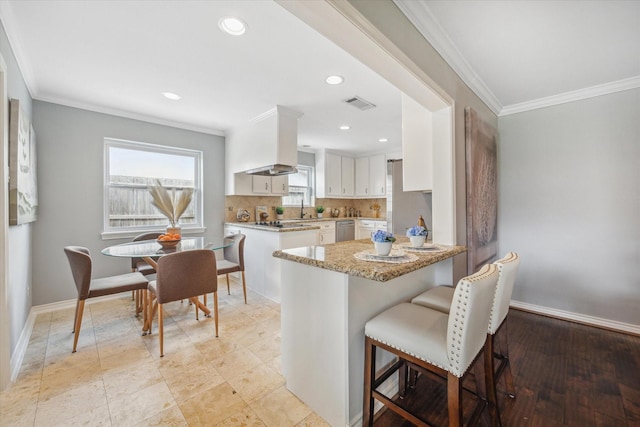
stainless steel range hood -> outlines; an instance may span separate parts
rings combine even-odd
[[[270,176],[277,176],[291,174],[299,172],[294,166],[278,164],[271,165],[262,167],[248,170],[244,173],[251,175]]]

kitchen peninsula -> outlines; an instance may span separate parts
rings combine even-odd
[[[225,223],[224,227],[225,235],[241,233],[246,236],[244,248],[245,272],[247,287],[260,294],[280,304],[280,262],[272,257],[272,251],[316,244],[319,227],[305,224],[293,224],[281,228],[273,226],[261,225],[250,222],[243,223]]]
[[[281,277],[282,369],[288,388],[333,426],[359,425],[362,412],[364,355],[364,325],[371,318],[399,302],[407,301],[427,289],[439,284],[452,283],[452,257],[466,251],[466,247],[437,245],[438,251],[410,252],[412,261],[404,263],[391,263],[359,260],[354,255],[374,248],[370,240],[365,239],[320,246],[311,246],[275,251],[272,256],[281,259]],[[381,350],[377,356],[377,366],[381,367],[392,360],[390,355]],[[399,236],[395,246],[400,249],[409,242],[407,238]],[[391,389],[398,386],[396,376],[392,376],[385,386]]]

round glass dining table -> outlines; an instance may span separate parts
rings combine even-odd
[[[147,240],[125,243],[112,246],[103,249],[101,253],[108,256],[132,258],[141,258],[155,269],[158,270],[157,258],[173,253],[192,250],[204,249],[217,250],[232,246],[235,240],[226,237],[217,241],[205,241],[205,237],[183,237],[176,247],[170,248],[163,248],[159,243],[154,240]],[[210,311],[196,296],[190,300],[199,307],[198,308],[204,312],[206,316],[210,316]],[[143,330],[144,335],[150,328],[150,320],[153,316],[153,311],[149,314],[150,318],[145,319]]]
[[[102,250],[101,253],[108,256],[134,258],[142,258],[155,268],[157,264],[154,259],[161,256],[177,252],[201,249],[209,249],[214,250],[221,249],[232,246],[234,242],[232,239],[224,238],[217,241],[206,241],[204,237],[183,237],[176,247],[165,249],[155,240],[146,240],[133,242],[129,242],[108,247]]]

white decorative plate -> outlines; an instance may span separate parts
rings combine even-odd
[[[432,252],[442,251],[445,249],[443,249],[438,246],[434,244],[428,244],[426,243],[421,246],[417,247],[412,247],[409,243],[405,243],[399,245],[402,249],[408,251],[423,252],[427,252],[431,251]]]
[[[375,249],[370,249],[366,251],[364,251],[367,255],[369,257],[372,259],[396,260],[405,256],[405,253],[401,250],[396,250],[392,249],[389,254],[390,255],[378,255]]]

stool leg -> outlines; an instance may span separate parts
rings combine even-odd
[[[374,401],[372,393],[373,391],[373,384],[375,380],[375,364],[376,348],[369,337],[366,337],[365,342],[365,352],[364,375],[364,392],[363,415],[363,426],[373,426],[373,413]]]
[[[498,337],[499,353],[495,355],[501,361],[496,376],[496,383],[498,382],[499,376],[504,370],[505,378],[505,383],[508,396],[512,399],[516,397],[516,391],[510,366],[510,362],[508,349],[507,328],[507,319],[506,317],[500,330],[502,335],[501,337]]]
[[[502,427],[497,400],[496,381],[494,370],[494,339],[495,335],[489,334],[485,343],[484,356],[484,374],[486,386],[486,393],[488,402],[489,412],[491,416],[493,427]]]
[[[447,374],[447,392],[449,423],[449,427],[460,427],[462,424],[462,408],[461,404],[462,394],[462,383],[461,379],[450,373]]]

